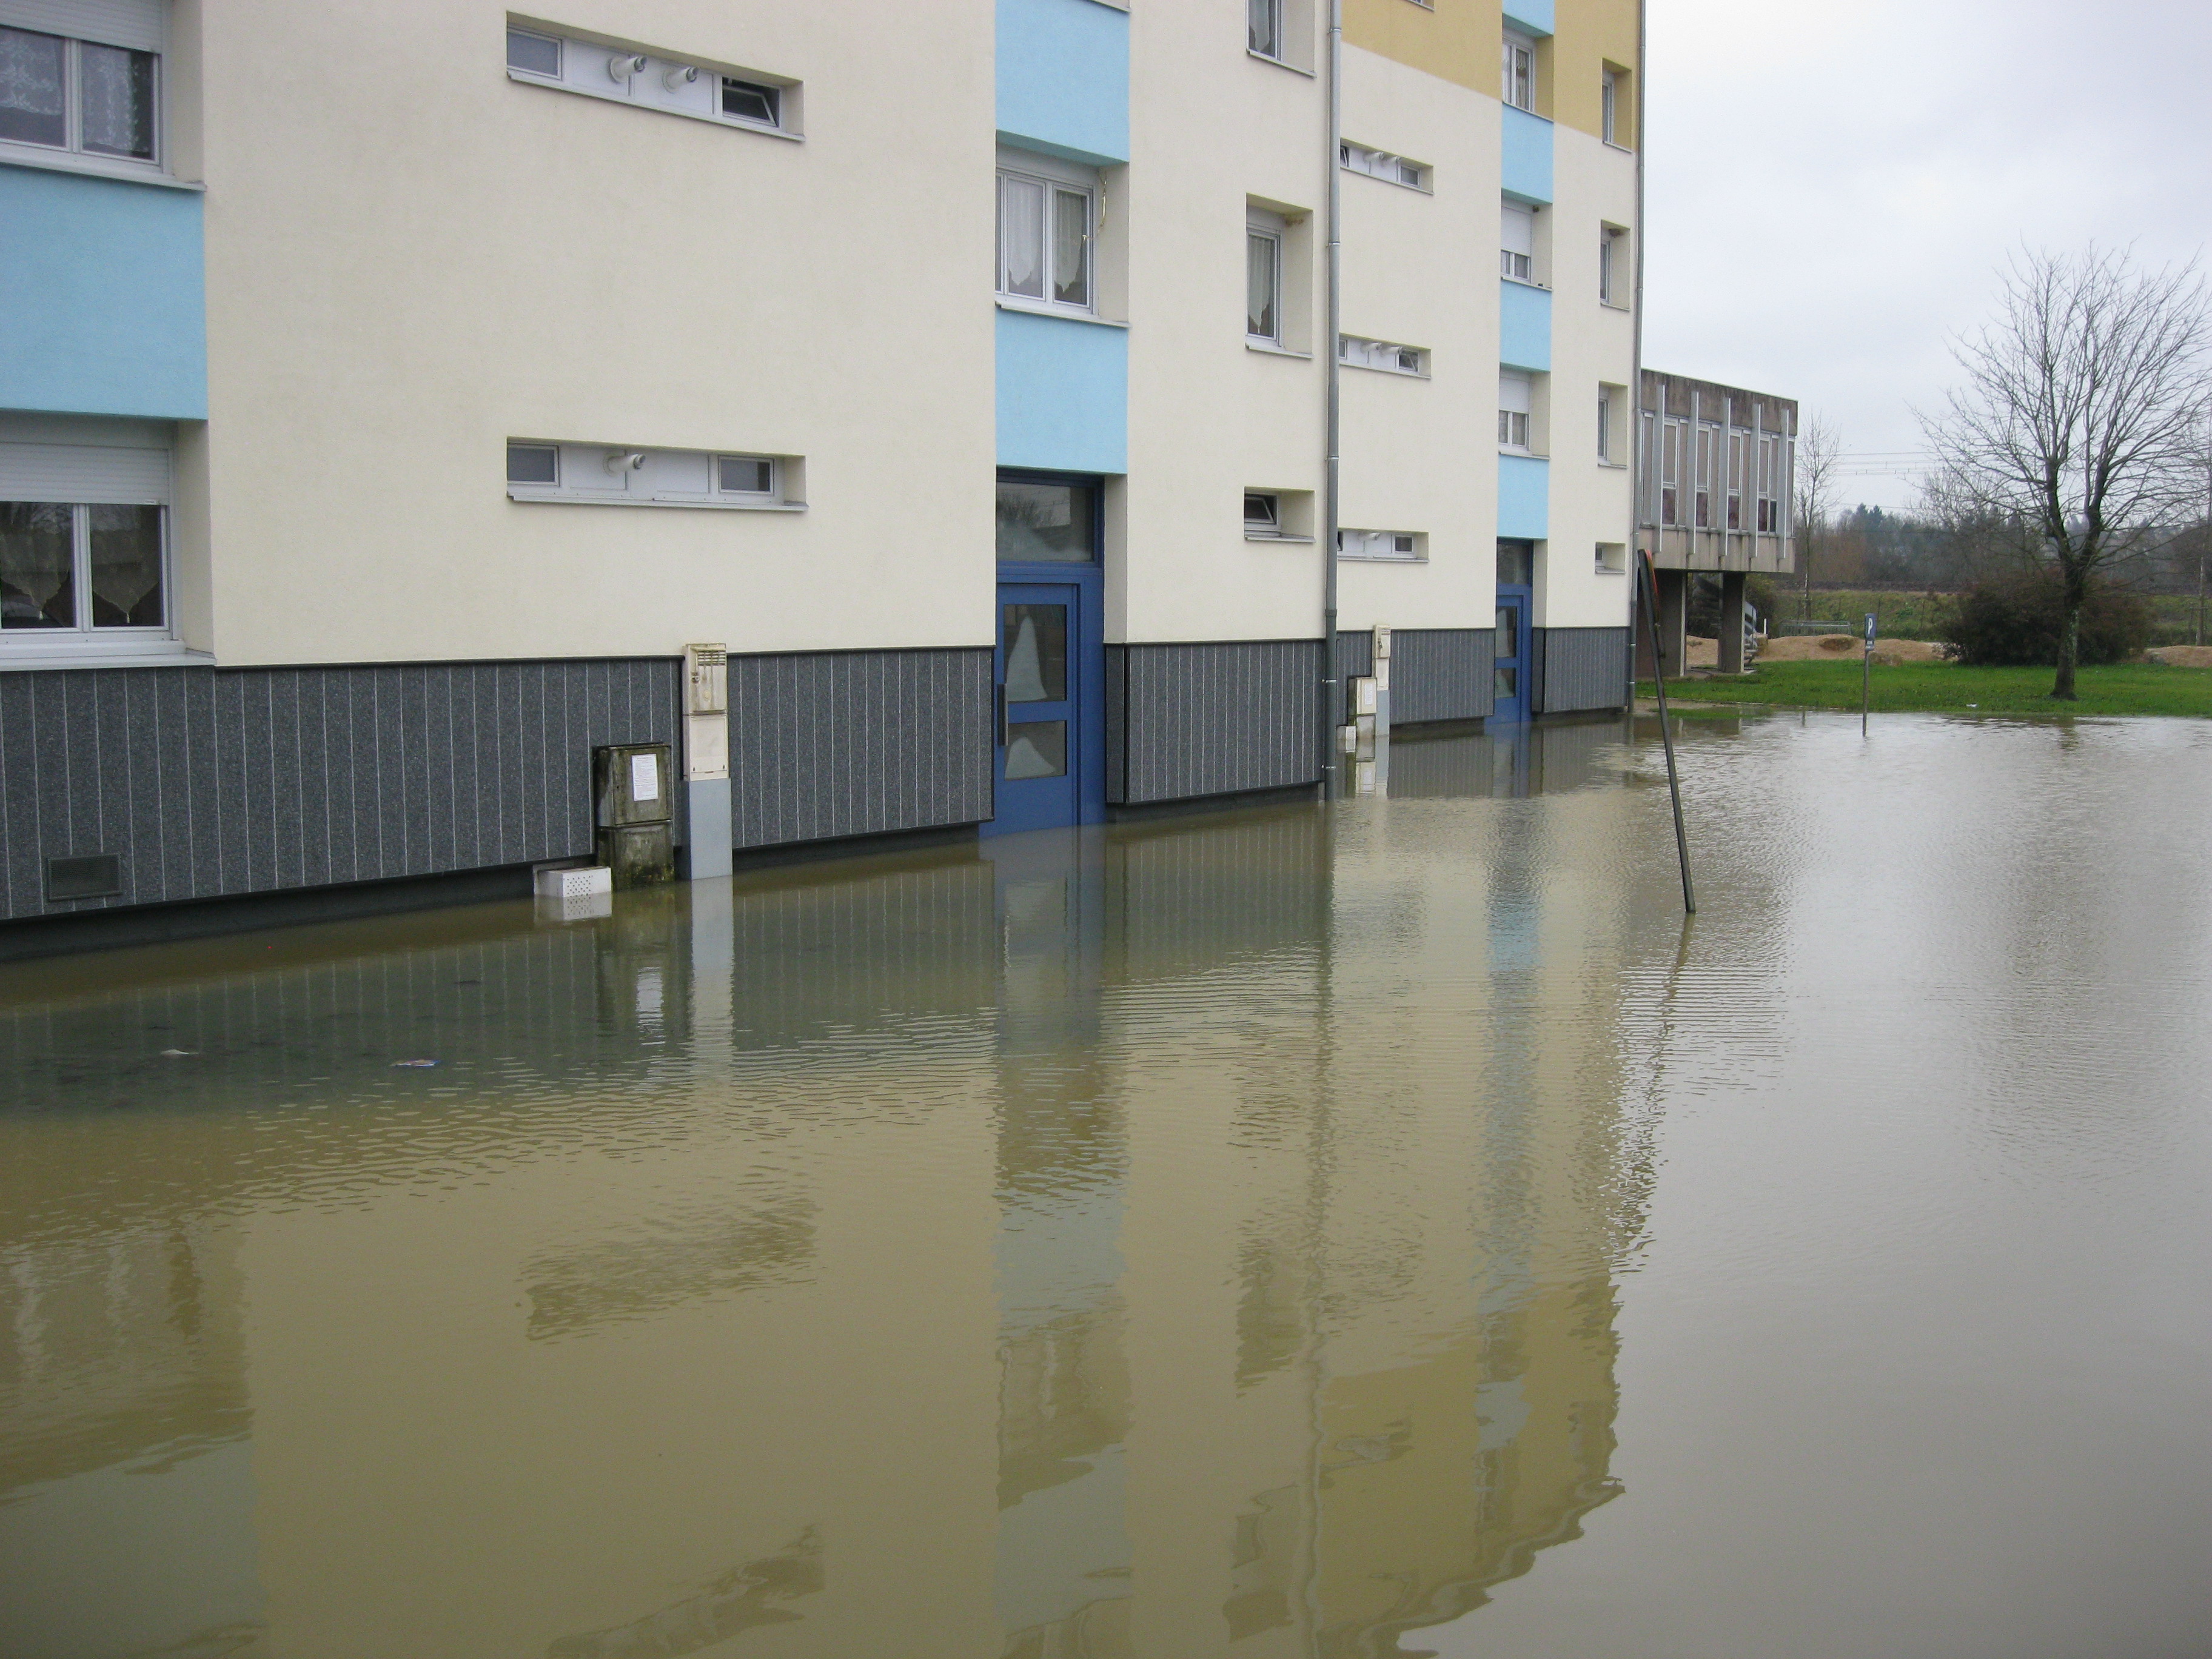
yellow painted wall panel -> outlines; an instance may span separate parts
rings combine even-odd
[[[1345,0],[1342,7],[1346,42],[1463,86],[1496,96],[1499,90],[1499,41],[1504,25],[1500,0],[1436,0],[1433,9],[1406,0]]]
[[[1638,0],[1561,0],[1557,8],[1556,34],[1552,43],[1551,112],[1556,121],[1601,138],[1601,75],[1607,64],[1632,71],[1617,119],[1620,142],[1631,148],[1638,147],[1639,97],[1643,76],[1639,61]]]

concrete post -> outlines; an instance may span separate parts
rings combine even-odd
[[[1686,612],[1690,572],[1659,568],[1653,572],[1658,592],[1658,633],[1663,642],[1668,677],[1678,678],[1684,672],[1686,648]],[[1639,680],[1655,678],[1647,620],[1639,616],[1637,634],[1637,672]]]
[[[1717,670],[1722,674],[1738,674],[1745,672],[1744,653],[1747,572],[1723,572],[1722,576]]]
[[[732,799],[728,757],[726,646],[716,644],[692,644],[685,647],[684,765],[686,782],[688,828],[682,868],[685,878],[694,880],[731,874],[733,869]]]

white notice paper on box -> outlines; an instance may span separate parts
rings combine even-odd
[[[647,753],[633,756],[631,761],[631,791],[633,801],[641,804],[659,799],[660,789],[657,756]]]

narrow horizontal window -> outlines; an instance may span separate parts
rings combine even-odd
[[[1429,189],[1431,170],[1427,166],[1399,155],[1347,142],[1340,147],[1340,165],[1346,169],[1424,191]]]
[[[1413,562],[1425,558],[1425,538],[1420,532],[1344,529],[1339,532],[1338,547],[1340,556],[1349,559],[1389,562]]]
[[[1279,527],[1279,504],[1278,497],[1271,494],[1248,492],[1244,496],[1244,522],[1248,528],[1274,529]]]
[[[507,33],[507,64],[511,70],[557,79],[562,73],[562,43],[559,40],[511,28]]]
[[[792,133],[797,125],[799,85],[770,74],[735,73],[705,66],[687,58],[645,46],[562,37],[518,24],[507,30],[507,65],[511,75],[566,91],[700,120]]]
[[[721,111],[725,116],[775,128],[781,122],[781,88],[726,76],[721,79]]]
[[[804,506],[802,457],[724,453],[690,450],[634,448],[594,444],[516,442],[508,445],[507,482],[509,495],[515,500],[638,506],[797,509]]]
[[[768,496],[775,495],[775,464],[772,458],[749,456],[721,456],[717,460],[719,489],[724,494]]]
[[[1348,335],[1340,337],[1339,360],[1349,365],[1410,375],[1425,375],[1428,371],[1428,354],[1424,349]]]

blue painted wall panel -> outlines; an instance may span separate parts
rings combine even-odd
[[[1497,533],[1499,537],[1541,540],[1548,537],[1548,462],[1542,459],[1501,453],[1499,459],[1499,506]]]
[[[1501,278],[1500,329],[1500,360],[1502,366],[1535,372],[1550,371],[1552,291]]]
[[[1003,309],[997,313],[996,373],[998,463],[1000,466],[1113,474],[1127,471],[1127,336],[1121,328]]]
[[[1516,27],[1534,35],[1547,36],[1555,33],[1555,0],[1504,0],[1504,21],[1508,27]]]
[[[203,420],[207,414],[203,198],[194,192],[59,172],[0,165],[0,408]]]
[[[1502,188],[1504,193],[1533,202],[1547,204],[1553,200],[1553,130],[1552,122],[1510,106],[1501,106],[1504,118]]]
[[[1129,56],[1127,14],[1091,0],[996,0],[996,125],[1003,141],[1096,164],[1126,162],[1129,154]]]

